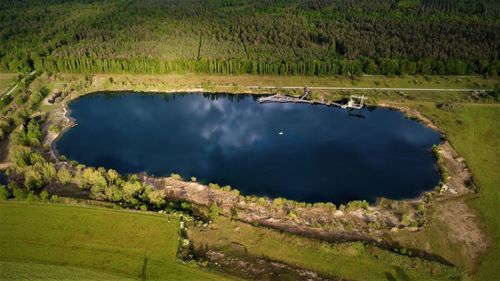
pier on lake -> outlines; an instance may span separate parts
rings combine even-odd
[[[297,103],[320,104],[337,106],[342,108],[351,109],[361,109],[364,105],[364,101],[368,98],[363,95],[362,96],[356,95],[350,95],[349,100],[344,104],[339,103],[335,102],[324,102],[305,99],[310,93],[308,87],[304,87],[304,94],[300,98],[279,94],[272,95],[258,98],[258,102],[263,103],[275,102],[282,103]]]

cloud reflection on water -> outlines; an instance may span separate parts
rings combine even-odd
[[[57,145],[61,153],[88,165],[114,168],[122,172],[138,172],[145,171],[157,175],[167,175],[175,171],[186,177],[195,176],[199,179],[222,184],[231,184],[246,194],[268,195],[274,197],[280,196],[302,201],[333,201],[338,203],[353,199],[374,199],[377,195],[398,198],[415,196],[424,189],[433,187],[439,179],[435,169],[433,157],[429,150],[432,144],[439,142],[439,135],[431,130],[412,120],[404,119],[401,113],[385,109],[365,110],[355,112],[366,117],[362,119],[343,109],[303,104],[258,104],[253,97],[242,95],[212,95],[190,94],[168,95],[142,95],[138,94],[108,95],[97,94],[79,99],[70,105],[79,124],[63,136]]]

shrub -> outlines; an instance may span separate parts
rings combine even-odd
[[[46,190],[43,190],[39,195],[41,201],[48,202],[49,200],[50,195],[49,194]]]
[[[220,188],[221,187],[217,184],[213,183],[209,183],[209,187],[212,189],[219,190]]]
[[[444,161],[440,153],[439,154],[439,149],[437,145],[433,145],[432,150],[433,153],[436,159],[438,168],[439,169],[441,181],[444,183],[447,183],[448,181],[448,173],[447,169],[444,164]]]
[[[56,124],[52,124],[49,126],[49,130],[52,132],[57,134],[61,132],[61,131],[60,127]]]
[[[215,221],[219,215],[220,213],[220,211],[217,205],[218,204],[213,203],[210,208],[209,217],[211,221]]]
[[[425,203],[424,202],[420,202],[418,205],[418,210],[420,213],[424,213],[426,208],[425,205]]]
[[[26,193],[21,188],[17,187],[16,187],[12,189],[13,195],[15,199],[20,201],[26,199]]]
[[[325,207],[329,208],[330,210],[335,211],[336,209],[336,205],[334,203],[328,202],[326,204],[325,202]]]
[[[191,206],[192,207],[190,203],[188,202],[181,202],[180,206],[182,210],[188,211],[191,210]]]
[[[5,187],[6,186],[0,185],[0,201],[2,201],[7,200],[9,196],[9,192],[8,191]]]
[[[237,220],[239,219],[238,210],[236,208],[232,208],[231,211],[231,219],[233,220]]]
[[[171,173],[170,177],[176,180],[182,180],[182,178],[179,174],[173,173]]]
[[[29,192],[27,196],[26,197],[26,201],[30,202],[34,202],[39,200],[38,196],[36,196],[33,192]]]
[[[408,214],[404,214],[401,221],[401,224],[406,226],[409,225],[410,225],[411,221],[411,219],[409,215]]]
[[[71,182],[72,178],[72,174],[71,173],[68,169],[63,166],[64,167],[61,167],[57,173],[57,177],[59,181],[63,184],[67,184]]]
[[[284,199],[282,198],[275,198],[273,201],[273,206],[277,207],[278,208],[282,207],[284,203]]]
[[[368,209],[369,205],[369,203],[365,200],[359,201],[361,200],[355,200],[348,203],[347,206],[346,210],[349,211],[353,211],[359,209]]]

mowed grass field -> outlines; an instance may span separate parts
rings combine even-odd
[[[226,280],[226,278],[193,266],[184,265],[177,262],[176,257],[178,242],[178,230],[179,220],[173,216],[169,217],[146,213],[139,213],[126,211],[53,204],[13,202],[0,202],[0,278],[4,280],[44,280],[48,279],[57,280],[79,279],[92,280],[208,280]]]
[[[123,276],[115,275],[97,271],[75,267],[45,264],[0,261],[0,280],[14,280],[18,281],[27,280],[86,280],[108,280],[112,281],[117,280],[130,281],[134,279]]]
[[[500,280],[499,270],[500,266],[500,105],[460,104],[457,110],[447,111],[436,108],[433,104],[421,105],[420,110],[434,121],[439,127],[445,131],[448,138],[457,151],[464,157],[473,174],[474,180],[480,190],[477,196],[472,199],[470,203],[483,219],[487,231],[491,239],[491,246],[479,265],[476,273],[475,280]]]
[[[189,73],[181,75],[177,74],[153,75],[141,74],[137,75],[127,74],[98,74],[94,75],[96,83],[102,83],[108,81],[111,76],[115,85],[130,85],[129,83],[139,86],[150,84],[155,84],[175,88],[203,86],[242,86],[275,86],[279,87],[290,86],[307,86],[342,87],[364,87],[387,88],[437,88],[450,89],[473,88],[481,88],[492,89],[498,83],[498,79],[494,78],[490,78],[486,79],[479,76],[438,76],[436,75],[424,76],[417,75],[413,76],[399,76],[391,77],[379,75],[366,75],[352,78],[347,76],[324,77],[312,76],[284,76],[262,75],[214,75]],[[63,74],[59,77],[68,79],[79,76],[79,74]]]

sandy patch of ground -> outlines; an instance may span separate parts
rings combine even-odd
[[[442,201],[436,204],[436,219],[440,222],[447,225],[448,233],[447,239],[461,244],[461,254],[465,259],[466,261],[470,261],[470,264],[476,264],[481,253],[485,252],[487,245],[487,239],[485,235],[481,230],[478,219],[469,206],[465,203],[463,199],[449,199],[451,200]]]

